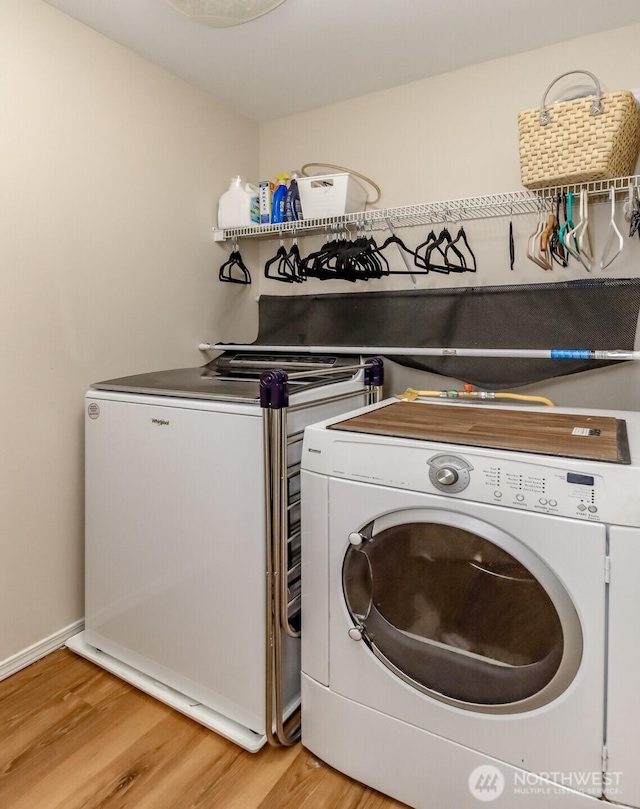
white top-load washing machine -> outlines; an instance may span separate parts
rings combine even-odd
[[[438,402],[385,402],[306,428],[302,459],[303,591],[302,681],[303,744],[332,766],[381,791],[420,809],[477,807],[480,801],[511,808],[596,806],[602,799],[640,807],[640,691],[636,683],[640,666],[640,413]]]
[[[205,366],[138,375],[94,384],[85,397],[86,471],[86,619],[84,632],[70,639],[67,646],[249,750],[259,750],[276,725],[299,705],[300,523],[299,463],[304,425],[365,404],[369,395],[360,358],[239,351],[225,353]],[[268,625],[275,574],[269,558],[275,555],[282,560],[283,630]],[[265,417],[285,413],[276,446]],[[278,687],[283,716],[273,717],[271,697]],[[278,658],[272,665],[273,646],[278,643]],[[280,527],[275,535],[269,514]],[[271,497],[276,485],[281,496]]]

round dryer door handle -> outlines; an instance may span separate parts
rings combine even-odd
[[[364,626],[358,625],[353,627],[349,628],[348,632],[349,638],[355,641],[362,641],[364,634]]]
[[[365,538],[363,535],[358,532],[351,532],[348,537],[349,541],[352,546],[360,546],[364,542]]]

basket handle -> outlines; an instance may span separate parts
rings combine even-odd
[[[590,108],[590,116],[596,116],[602,114],[603,110],[601,101],[602,93],[600,84],[596,76],[588,71],[582,70],[574,70],[562,74],[554,79],[548,86],[543,96],[539,114],[539,121],[540,125],[545,126],[549,124],[551,120],[546,105],[546,100],[549,93],[554,84],[564,77],[577,73],[589,76],[592,80],[595,86],[595,97]]]

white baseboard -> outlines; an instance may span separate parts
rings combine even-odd
[[[84,627],[84,620],[78,620],[18,653],[0,662],[0,681],[12,675],[64,645],[67,639],[82,631]]]

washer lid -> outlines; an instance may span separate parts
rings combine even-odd
[[[94,389],[167,396],[221,400],[228,400],[240,402],[259,402],[259,379],[230,379],[220,375],[208,366],[166,370],[123,377],[95,383],[90,386]]]
[[[260,376],[266,370],[280,368],[296,374],[296,378],[288,380],[290,394],[352,378],[354,374],[353,365],[359,363],[359,358],[348,356],[339,357],[326,355],[312,356],[256,352],[225,352],[205,366],[165,370],[112,379],[92,384],[92,389],[167,396],[260,403]],[[345,365],[344,374],[318,375],[323,369],[332,370]],[[307,377],[302,375],[306,370],[311,374]]]

